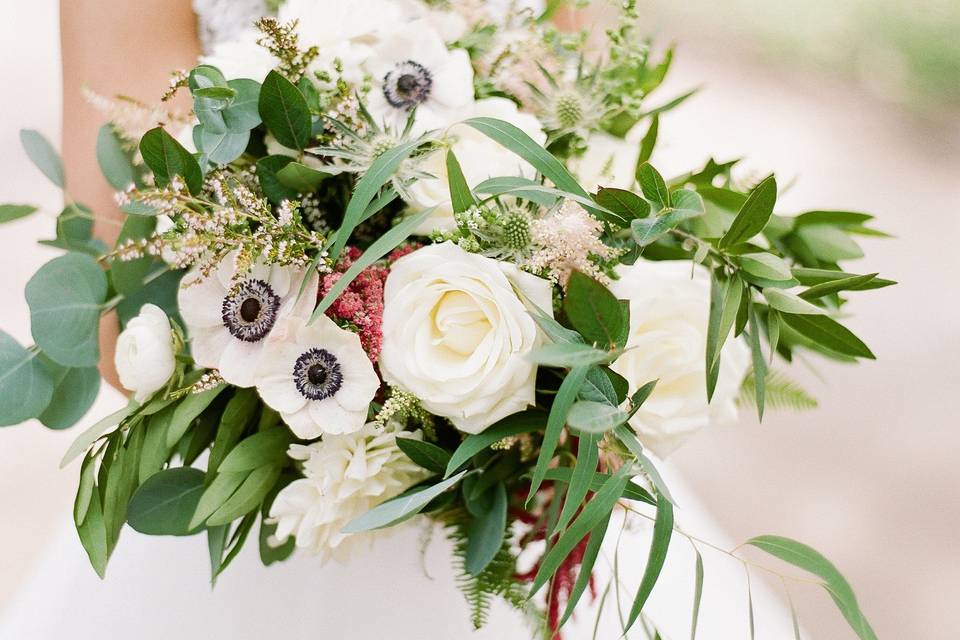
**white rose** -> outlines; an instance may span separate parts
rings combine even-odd
[[[614,295],[629,302],[631,325],[627,344],[630,348],[612,364],[612,369],[628,380],[631,393],[645,383],[659,379],[656,389],[630,422],[643,444],[662,457],[673,451],[688,437],[703,427],[733,422],[737,415],[736,398],[749,364],[749,351],[742,341],[729,338],[722,349],[720,371],[712,402],[708,404],[706,396],[705,355],[710,299],[710,276],[706,268],[696,264],[691,279],[691,263],[687,261],[648,261],[640,259],[632,266],[623,265],[617,268],[619,278],[609,286]]]
[[[450,242],[422,248],[394,263],[384,288],[383,349],[379,360],[383,379],[417,396],[431,413],[450,419],[457,428],[468,433],[479,433],[495,422],[534,403],[536,367],[524,357],[541,342],[538,328],[514,289],[518,289],[537,306],[550,313],[552,306],[550,282],[518,270],[516,266],[467,252]]]
[[[536,174],[535,169],[508,149],[467,125],[457,124],[447,130],[453,141],[451,148],[459,161],[468,185],[472,188],[486,179],[504,176],[518,176],[533,178]],[[414,211],[438,207],[414,232],[425,236],[435,229],[450,230],[456,227],[451,207],[446,165],[446,154],[440,151],[431,154],[419,168],[426,173],[437,177],[420,179],[410,187],[409,192],[411,199],[408,203]],[[540,145],[547,141],[541,124],[533,115],[519,112],[514,102],[503,98],[489,98],[475,102],[474,107],[461,115],[463,120],[474,117],[491,117],[506,121],[518,127]]]
[[[173,373],[175,368],[174,346],[170,322],[163,310],[152,304],[145,304],[141,309],[139,315],[129,321],[117,339],[114,362],[122,385],[127,390],[134,392],[134,397],[137,402],[142,402],[165,384]]]

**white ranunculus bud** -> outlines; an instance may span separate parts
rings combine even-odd
[[[164,311],[154,304],[145,304],[141,309],[139,315],[129,321],[117,340],[114,362],[122,385],[126,389],[134,392],[134,399],[138,402],[142,402],[165,384],[173,373],[175,368],[175,360],[173,338],[170,322]]]
[[[649,261],[640,259],[632,266],[623,265],[617,268],[618,279],[609,287],[617,297],[628,301],[630,309],[630,331],[627,343],[628,350],[612,364],[612,368],[629,382],[631,393],[645,383],[659,379],[655,390],[630,422],[643,444],[662,458],[679,447],[685,439],[703,427],[734,422],[737,416],[736,398],[749,365],[749,352],[743,341],[729,337],[721,351],[721,367],[712,402],[708,404],[706,395],[705,354],[710,302],[710,276],[706,268],[696,264],[691,277],[691,263],[687,261]]]
[[[520,411],[534,403],[536,366],[524,357],[541,343],[539,330],[514,288],[547,313],[552,310],[552,287],[548,281],[520,271],[514,265],[468,253],[451,242],[424,247],[395,262],[385,285],[381,372],[385,380],[417,396],[428,411],[451,420],[459,430],[477,434],[504,417]]]

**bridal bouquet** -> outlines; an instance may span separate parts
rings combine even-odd
[[[810,407],[815,401],[778,371],[804,350],[842,361],[874,358],[868,347],[840,322],[846,295],[893,283],[839,266],[863,255],[854,237],[874,234],[869,215],[843,211],[778,212],[776,178],[738,179],[736,162],[710,162],[685,174],[664,177],[652,164],[662,114],[688,97],[652,102],[672,59],[635,34],[636,10],[629,1],[595,56],[584,34],[561,33],[544,15],[477,2],[287,0],[243,37],[221,44],[189,72],[177,72],[158,106],[90,95],[111,119],[98,136],[97,157],[126,217],[116,246],[107,247],[91,235],[93,212],[69,201],[48,244],[68,252],[42,266],[25,287],[35,345],[26,348],[0,332],[0,425],[36,418],[51,429],[67,428],[82,417],[98,392],[99,323],[120,321],[114,364],[131,402],[81,434],[63,461],[82,459],[73,519],[93,567],[102,577],[124,524],[150,535],[207,535],[214,578],[227,567],[253,532],[265,565],[299,552],[342,558],[349,548],[420,514],[440,524],[452,539],[464,591],[479,627],[494,595],[540,615],[550,636],[558,632],[587,590],[612,515],[626,511],[653,522],[652,546],[623,628],[640,621],[674,535],[675,502],[657,469],[660,460],[703,427],[731,422],[742,405]],[[861,639],[875,637],[845,579],[815,550],[787,538],[763,535],[746,543],[816,575]],[[57,153],[37,132],[23,132],[25,151],[55,183],[65,186]],[[193,112],[178,115],[168,101],[178,91],[192,94]],[[30,214],[32,206],[3,205],[3,221]],[[698,551],[693,630],[703,577]]]

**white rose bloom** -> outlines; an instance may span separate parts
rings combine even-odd
[[[640,142],[632,139],[636,136],[629,135],[624,139],[601,132],[591,134],[586,142],[587,149],[582,156],[571,159],[570,168],[585,190],[593,194],[600,186],[624,189],[628,189],[634,184],[636,167],[640,149]]]
[[[256,374],[256,387],[265,403],[278,412],[294,433],[301,439],[313,439],[325,434],[340,434],[358,431],[366,423],[369,405],[380,386],[380,381],[362,346],[358,335],[342,328],[324,314],[308,325],[309,314],[289,317],[277,325],[271,334]]]
[[[514,265],[468,253],[451,242],[424,247],[395,262],[384,287],[383,347],[379,361],[383,379],[417,396],[428,411],[451,420],[460,431],[477,434],[504,417],[534,404],[536,366],[524,357],[541,342],[538,328],[514,289],[518,289],[536,305],[549,313],[552,309],[552,290],[550,282],[519,270]]]
[[[661,457],[668,455],[688,437],[703,427],[731,423],[737,418],[736,398],[749,365],[749,351],[743,341],[729,338],[722,349],[720,371],[712,403],[706,403],[705,355],[710,299],[710,276],[706,268],[696,264],[691,279],[691,263],[687,261],[649,261],[640,259],[632,266],[622,265],[616,269],[619,279],[612,282],[610,288],[614,295],[629,302],[631,324],[627,345],[628,349],[610,367],[629,381],[631,393],[645,383],[659,378],[655,391],[630,421],[642,443]]]
[[[420,433],[403,433],[395,423],[383,428],[369,422],[359,431],[348,435],[325,436],[323,440],[309,445],[292,445],[288,454],[294,459],[303,461],[304,478],[296,480],[281,490],[272,504],[269,518],[278,525],[272,544],[281,544],[293,534],[297,547],[319,555],[323,560],[341,556],[356,542],[370,539],[375,533],[345,534],[340,531],[350,521],[414,485],[426,476],[425,471],[409,459],[395,444],[398,437],[422,438]]]
[[[187,327],[191,343],[191,354],[198,365],[218,370],[226,382],[242,387],[253,386],[255,373],[268,336],[277,321],[295,312],[309,314],[315,304],[319,278],[313,272],[302,297],[296,301],[307,270],[258,263],[235,280],[237,254],[235,250],[226,255],[211,275],[202,279],[196,268],[183,279],[178,295],[179,309]]]
[[[366,105],[371,114],[378,123],[384,123],[394,132],[402,131],[411,111],[416,109],[415,123],[411,134],[415,136],[429,130],[443,128],[461,120],[474,99],[473,70],[468,53],[463,49],[448,49],[442,38],[421,20],[418,25],[396,30],[382,38],[374,47],[366,68],[373,78],[374,86],[367,98]]]
[[[469,126],[459,124],[450,128],[447,133],[453,140],[451,147],[460,164],[467,182],[471,188],[492,177],[515,176],[535,178],[536,170],[511,151]],[[438,207],[414,232],[425,236],[435,229],[450,230],[456,226],[451,205],[446,166],[446,153],[439,151],[430,155],[419,168],[426,173],[438,177],[418,180],[409,189],[411,199],[408,203],[415,212],[432,207]],[[539,144],[545,143],[546,137],[541,124],[533,115],[519,112],[514,102],[504,98],[488,98],[476,102],[471,110],[462,114],[460,120],[476,117],[491,117],[506,121],[522,130]]]
[[[144,304],[138,315],[129,321],[117,340],[114,361],[121,384],[125,389],[134,392],[134,399],[141,403],[166,384],[175,369],[175,360],[172,331],[168,317],[163,310],[152,304]]]

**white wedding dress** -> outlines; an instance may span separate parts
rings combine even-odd
[[[369,550],[358,550],[348,564],[320,564],[313,558],[298,553],[286,562],[266,568],[259,563],[256,539],[249,540],[244,551],[211,589],[205,538],[153,538],[125,529],[109,565],[106,580],[100,581],[90,567],[66,511],[58,535],[32,576],[5,607],[0,622],[0,640],[204,639],[259,640],[275,637],[291,640],[347,639],[354,640],[445,640],[476,639],[520,640],[533,637],[530,621],[498,601],[485,628],[474,632],[451,565],[451,547],[438,530],[424,549],[427,523],[415,522],[379,538]],[[701,547],[706,568],[698,637],[704,640],[749,638],[745,573],[739,562]],[[694,585],[694,555],[686,538],[675,535],[663,574],[644,612],[667,640],[688,636]],[[195,0],[205,47],[240,32],[262,13],[262,0]],[[733,545],[667,464],[665,475],[681,507],[676,518],[685,531],[729,549]],[[621,539],[619,558],[623,606],[627,611],[645,563],[650,536],[648,522],[638,519]],[[596,632],[594,626],[597,601],[585,596],[576,618],[564,629],[564,638],[614,640],[622,635],[612,589]],[[758,638],[780,639],[792,635],[789,617],[780,602],[758,579],[753,582]],[[621,519],[617,515],[597,567],[598,592],[607,585]],[[107,388],[102,393],[119,406],[124,400]],[[628,637],[645,637],[638,624]]]

